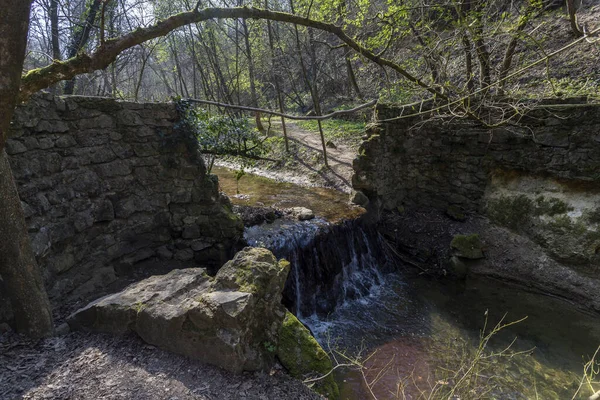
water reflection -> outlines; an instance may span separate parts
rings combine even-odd
[[[459,289],[450,285],[419,278],[405,278],[398,274],[389,274],[383,286],[366,298],[346,304],[334,312],[325,320],[313,318],[305,321],[314,331],[321,343],[337,349],[345,349],[350,356],[360,354],[367,359],[364,363],[365,380],[358,371],[348,371],[338,374],[344,399],[370,399],[369,390],[380,400],[401,398],[412,399],[427,398],[433,387],[446,394],[470,366],[480,342],[480,333],[487,316],[488,331],[504,317],[505,322],[514,321],[526,316],[526,321],[505,328],[490,340],[485,355],[495,352],[498,356],[480,360],[468,384],[467,396],[463,391],[460,398],[533,399],[570,399],[576,391],[585,364],[600,343],[600,322],[596,316],[583,313],[563,301],[528,292],[487,279],[472,279]],[[499,354],[516,339],[507,353]],[[586,392],[579,398],[586,398],[591,394]],[[372,384],[369,388],[364,381]]]
[[[255,206],[272,206],[280,208],[306,207],[312,210],[317,215],[331,222],[336,222],[343,219],[354,219],[366,211],[362,208],[349,204],[347,194],[331,189],[316,187],[309,188],[296,185],[291,183],[281,182],[251,174],[246,174],[237,182],[233,170],[222,167],[213,167],[212,173],[219,177],[219,185],[222,191],[229,196],[233,204]]]

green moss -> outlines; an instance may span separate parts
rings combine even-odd
[[[569,216],[565,215],[560,215],[548,223],[548,227],[556,234],[583,235],[587,233],[587,228],[584,223],[580,220],[574,222]]]
[[[270,278],[270,274],[257,274],[255,270],[257,268],[261,268],[261,259],[259,258],[252,261],[258,261],[258,263],[254,262],[242,263],[238,264],[235,273],[235,282],[239,287],[238,291],[257,294],[262,298],[263,293],[270,284],[264,280]],[[289,270],[291,264],[287,261],[283,259],[278,261],[277,267],[281,270]],[[269,253],[264,257],[272,257],[272,254],[265,249],[261,249]],[[270,264],[268,259],[266,265]],[[258,277],[263,277],[263,279],[258,279]]]
[[[488,203],[487,208],[487,213],[491,220],[498,224],[517,230],[524,224],[528,222],[535,210],[534,202],[525,195],[520,195],[515,197],[503,196],[495,199],[491,199]]]
[[[446,209],[446,214],[451,218],[458,221],[464,221],[466,220],[466,216],[461,207],[455,205],[451,205]]]
[[[564,214],[574,209],[562,200],[555,198],[551,198],[547,199],[543,196],[539,196],[536,200],[536,206],[535,211],[537,215],[544,215],[553,216],[559,214]]]
[[[600,224],[600,208],[596,208],[596,209],[588,211],[586,214],[587,220],[591,223],[596,223]]]
[[[136,302],[133,307],[137,314],[138,314],[145,309],[146,305],[144,302]]]
[[[277,350],[277,355],[282,364],[294,378],[303,379],[309,377],[319,377],[330,373],[333,367],[332,363],[328,355],[322,348],[304,325],[291,313],[287,312],[284,320],[279,332],[279,342]],[[314,390],[330,399],[335,399],[339,398],[339,389],[333,377],[332,373],[324,378],[316,381],[313,387]]]
[[[455,235],[451,242],[450,247],[455,250],[458,256],[463,258],[476,259],[483,258],[483,244],[478,234],[472,234],[470,235]]]

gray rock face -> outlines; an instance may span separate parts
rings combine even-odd
[[[363,192],[359,191],[353,191],[351,195],[350,196],[350,200],[351,202],[360,206],[366,207],[369,203],[369,199]]]
[[[285,315],[285,309],[281,303],[281,295],[290,265],[285,261],[278,261],[269,250],[258,248],[245,248],[219,270],[215,278],[209,277],[204,269],[194,268],[173,271],[165,275],[152,277],[130,286],[121,292],[101,298],[70,316],[68,322],[72,329],[94,330],[118,334],[132,331],[137,333],[144,341],[170,351],[191,357],[236,372],[268,369],[272,366],[278,342],[278,332]]]

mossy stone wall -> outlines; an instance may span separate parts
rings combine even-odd
[[[6,148],[22,202],[34,252],[40,267],[43,271],[48,292],[55,304],[81,297],[107,286],[120,275],[153,260],[185,267],[200,266],[216,269],[232,255],[234,245],[242,233],[243,227],[239,218],[232,213],[229,201],[219,193],[216,177],[208,176],[197,149],[179,138],[176,126],[179,117],[174,103],[144,104],[117,101],[113,99],[80,97],[55,97],[43,94],[18,107],[11,126],[11,135]],[[0,304],[0,321],[11,318],[9,308]]]
[[[354,164],[353,187],[368,195],[371,200],[378,200],[385,209],[394,210],[401,207],[435,208],[445,210],[450,206],[460,207],[464,211],[480,211],[484,194],[493,172],[499,170],[520,174],[549,177],[591,185],[600,186],[600,105],[573,104],[570,108],[548,105],[534,109],[520,119],[518,126],[509,126],[493,129],[487,129],[470,121],[458,119],[428,119],[424,117],[407,118],[381,124],[370,131],[370,138],[363,143]],[[377,111],[380,119],[389,119],[412,111],[380,106]]]

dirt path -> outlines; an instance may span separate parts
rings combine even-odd
[[[355,151],[342,143],[335,143],[335,148],[327,147],[328,164],[333,173],[348,182],[348,186],[351,186],[350,181],[353,173],[352,162],[356,155]],[[306,130],[293,123],[286,123],[288,139],[296,141],[300,144],[305,146],[318,152],[322,152],[322,146],[320,134]]]
[[[307,130],[291,122],[286,122],[287,131],[292,155],[285,163],[258,162],[256,166],[244,169],[255,175],[263,176],[280,181],[290,182],[298,185],[312,187],[316,186],[333,188],[346,193],[350,193],[352,189],[351,180],[353,173],[352,162],[356,155],[356,150],[345,144],[336,142],[334,148],[328,146],[327,151],[329,168],[325,168],[322,154],[323,150],[319,133]],[[219,160],[217,164],[224,167],[238,169],[240,164],[235,160]],[[272,121],[272,129],[276,136],[283,136],[280,121]],[[285,154],[275,155],[284,158]]]

